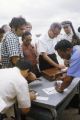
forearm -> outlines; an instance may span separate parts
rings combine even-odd
[[[19,56],[13,56],[12,58],[11,56],[11,61],[14,66],[20,58]]]
[[[42,55],[45,60],[51,65],[57,67],[60,65],[58,64],[54,61],[45,53],[42,54]]]
[[[73,77],[72,77],[67,76],[63,78],[63,81],[60,87],[60,88],[62,91],[70,85],[72,81]]]

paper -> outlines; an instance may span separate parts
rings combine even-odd
[[[54,94],[58,93],[57,92],[54,87],[50,87],[48,88],[42,89],[45,93],[49,95]]]
[[[7,106],[7,105],[1,97],[0,99],[0,112],[2,112]]]
[[[48,100],[48,97],[38,96],[37,95],[36,100]]]

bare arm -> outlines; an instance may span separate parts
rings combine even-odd
[[[43,58],[51,65],[54,66],[58,68],[65,68],[65,66],[64,65],[60,65],[53,61],[47,54],[48,53],[42,53]]]
[[[17,64],[15,63],[21,58],[18,56],[13,56],[12,58],[11,56],[11,61],[13,65]]]
[[[62,81],[61,85],[56,84],[56,85],[55,89],[59,92],[63,92],[65,88],[66,88],[71,84],[73,77],[69,76],[64,76],[66,77],[62,78],[63,83]]]
[[[30,110],[30,108],[21,108],[21,112],[24,114],[28,113]]]

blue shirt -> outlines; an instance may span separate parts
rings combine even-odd
[[[80,77],[80,46],[79,45],[75,45],[77,46],[74,46],[72,52],[71,57],[69,61],[69,67],[67,71],[67,75],[69,76],[76,77]]]

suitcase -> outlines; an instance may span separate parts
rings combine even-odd
[[[55,77],[59,75],[62,75],[63,73],[60,69],[56,68],[50,68],[42,71],[42,76],[51,81],[55,80]]]

